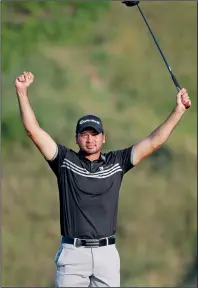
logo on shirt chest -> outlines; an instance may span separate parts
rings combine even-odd
[[[115,165],[111,164],[107,166],[105,166],[105,169],[103,166],[99,167],[100,172],[101,171],[105,171],[105,170],[110,168],[114,166]]]
[[[98,168],[100,169],[98,170],[103,171],[104,169],[104,167],[102,166]]]

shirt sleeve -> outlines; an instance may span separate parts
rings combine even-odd
[[[47,160],[47,162],[52,170],[57,177],[60,173],[60,169],[64,159],[66,156],[68,150],[64,145],[58,144],[57,145],[56,152],[54,156],[51,160]]]
[[[122,169],[124,174],[128,172],[130,170],[135,166],[133,163],[133,146],[131,146],[124,149],[118,150],[117,150],[112,153],[114,153],[116,157],[118,162],[120,165]]]

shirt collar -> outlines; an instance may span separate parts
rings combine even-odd
[[[106,162],[106,158],[105,154],[101,153],[100,152],[100,156],[97,160],[96,158],[96,161],[101,160],[105,163]],[[87,159],[87,160],[89,159],[85,158],[83,153],[80,149],[78,153],[78,154],[81,159]]]

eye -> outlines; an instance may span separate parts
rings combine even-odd
[[[86,135],[86,133],[82,133],[84,132],[80,133],[80,137],[85,137]]]
[[[96,131],[91,131],[91,135],[94,136],[98,136],[100,134]]]

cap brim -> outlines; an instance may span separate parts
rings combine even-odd
[[[99,133],[103,133],[103,130],[100,128],[94,125],[87,125],[89,126],[85,125],[83,127],[83,125],[79,128],[81,129],[78,129],[77,133],[80,133],[86,130],[92,129],[98,133],[101,134]]]

